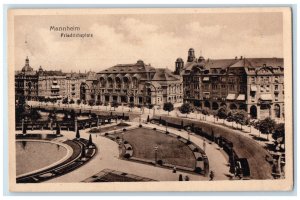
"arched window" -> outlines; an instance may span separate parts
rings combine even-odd
[[[280,118],[280,107],[277,103],[274,107],[275,115],[276,118]]]

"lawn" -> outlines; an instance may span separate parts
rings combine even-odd
[[[191,152],[190,148],[180,141],[175,138],[154,130],[142,128],[138,128],[125,132],[124,136],[124,140],[128,141],[128,143],[132,145],[133,149],[133,156],[139,158],[151,160],[155,161],[155,154],[154,147],[156,146],[158,147],[157,154],[157,160],[162,160],[164,163],[191,168],[195,168],[196,161],[192,151]]]
[[[269,163],[265,159],[265,157],[270,155],[265,149],[252,139],[248,138],[242,134],[221,125],[211,124],[205,122],[199,121],[195,121],[188,119],[180,119],[173,117],[162,117],[163,120],[167,119],[168,123],[172,123],[180,125],[182,120],[184,123],[184,125],[194,123],[195,127],[201,127],[203,131],[209,134],[213,131],[215,136],[221,136],[225,138],[233,143],[233,147],[235,151],[240,158],[247,158],[250,168],[251,173],[250,178],[255,179],[272,179],[271,172],[271,167]],[[159,117],[154,117],[157,118]]]

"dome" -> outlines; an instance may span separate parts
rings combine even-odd
[[[198,60],[198,62],[201,62],[205,60],[203,56],[200,56]]]
[[[25,60],[25,65],[22,69],[23,72],[26,72],[31,71],[29,72],[33,71],[33,69],[29,64],[29,59],[27,56]]]
[[[143,60],[139,60],[138,59],[137,64],[144,64]]]
[[[183,59],[182,58],[178,58],[177,57],[176,62],[183,62]]]

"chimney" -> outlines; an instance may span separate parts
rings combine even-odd
[[[241,56],[240,58],[242,61],[243,57],[243,56]]]
[[[235,60],[237,60],[237,56],[235,56]]]

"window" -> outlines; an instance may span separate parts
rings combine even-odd
[[[270,92],[270,86],[268,85],[266,85],[266,92]]]
[[[231,90],[231,91],[235,90],[235,88],[234,84],[230,84],[229,86],[229,90]]]
[[[212,90],[217,90],[218,89],[218,85],[214,84],[212,86]]]
[[[255,83],[255,77],[251,77],[251,82],[254,83]]]
[[[275,97],[275,101],[278,101],[278,93],[274,93]]]
[[[277,91],[278,89],[278,85],[275,85],[274,89]]]
[[[275,83],[278,83],[279,82],[279,78],[280,77],[276,76],[274,78]]]
[[[265,89],[263,85],[261,85],[260,88],[260,92],[265,92]]]
[[[223,83],[221,86],[222,89],[225,89],[226,87],[225,83],[224,85]]]

